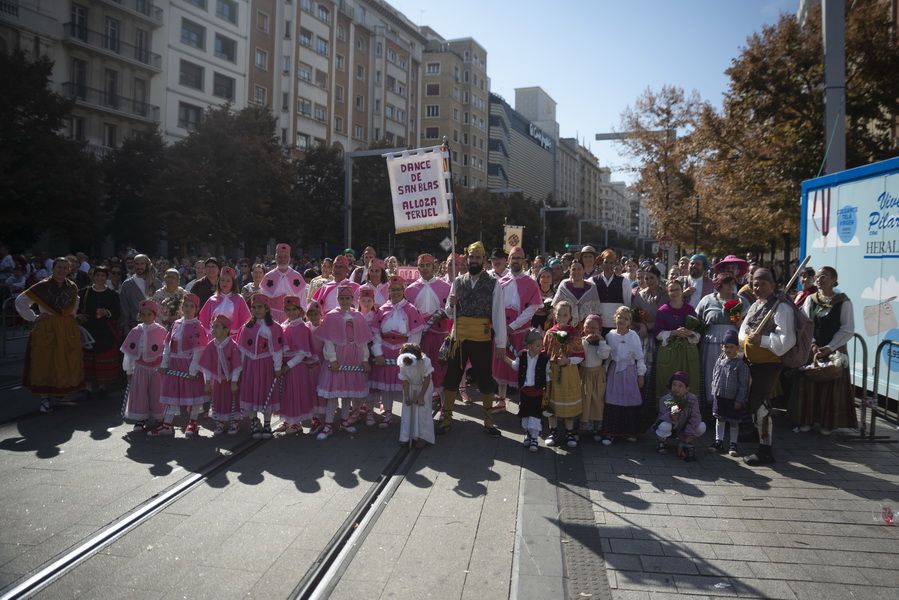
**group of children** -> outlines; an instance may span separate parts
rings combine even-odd
[[[133,431],[145,431],[152,437],[175,435],[174,421],[184,406],[188,412],[183,429],[186,438],[198,435],[198,416],[208,401],[215,424],[214,434],[238,434],[242,421],[248,420],[253,439],[269,439],[275,434],[302,433],[304,422],[318,441],[334,435],[336,429],[355,434],[355,422],[363,417],[370,426],[376,424],[370,394],[369,342],[373,341],[370,324],[363,314],[353,308],[354,289],[341,285],[337,291],[338,307],[323,316],[321,306],[313,300],[303,312],[299,296],[285,296],[282,308],[286,318],[281,324],[272,319],[271,299],[263,293],[254,294],[249,301],[250,318],[238,328],[224,311],[210,317],[208,331],[198,317],[199,298],[190,292],[183,297],[180,316],[169,330],[155,322],[160,306],[150,299],[139,303],[139,323],[128,335],[120,348],[124,355],[123,366],[128,378],[122,417],[134,424]],[[416,344],[404,344],[381,381],[394,383],[403,393],[403,414],[400,435],[402,444],[414,440],[419,448],[434,441],[430,399],[434,389],[430,382],[431,364]],[[380,425],[386,428],[390,423],[389,407],[384,407]],[[274,431],[271,424],[273,414],[279,414],[280,424]],[[340,422],[334,426],[339,403]],[[428,409],[417,410],[428,400]]]
[[[618,437],[634,442],[646,428],[641,419],[643,400],[642,389],[647,368],[640,339],[631,326],[631,310],[622,306],[614,312],[615,327],[607,330],[604,337],[601,316],[593,314],[587,316],[579,329],[571,324],[572,309],[567,301],[559,301],[553,308],[556,323],[542,336],[538,330],[531,330],[526,337],[526,347],[514,360],[506,356],[506,364],[518,371],[520,397],[519,414],[525,434],[524,444],[532,453],[538,450],[543,415],[547,417],[549,432],[545,440],[546,446],[577,447],[580,436],[575,428],[579,418],[581,431],[604,445],[610,445]],[[749,382],[749,369],[740,356],[736,330],[726,334],[712,377],[713,413],[716,419],[715,440],[709,450],[723,453],[725,426],[730,428],[729,455],[736,456],[740,421],[745,417]],[[670,445],[675,442],[678,456],[688,461],[695,460],[695,439],[705,433],[706,427],[700,414],[699,399],[690,390],[689,374],[678,370],[669,379],[669,391],[658,400],[658,413],[653,428],[659,453],[667,453]]]
[[[370,392],[402,390],[403,403],[400,442],[435,443],[430,405],[433,367],[416,343],[375,345],[372,366],[372,311],[353,309],[355,290],[348,284],[337,288],[337,307],[323,316],[321,306],[312,300],[304,313],[299,296],[284,297],[283,308],[286,319],[280,324],[273,319],[268,295],[257,293],[250,298],[250,318],[238,327],[224,311],[198,318],[199,297],[188,292],[182,301],[181,315],[169,330],[155,322],[159,307],[152,299],[140,303],[139,322],[121,345],[128,382],[122,416],[151,437],[174,435],[174,421],[184,406],[188,413],[182,430],[187,438],[199,434],[197,419],[205,403],[210,402],[216,435],[238,433],[242,419],[249,419],[252,437],[265,440],[277,433],[302,433],[305,422],[318,440],[325,440],[339,430],[355,434],[358,419],[374,426],[376,420]],[[644,378],[647,368],[639,335],[631,328],[631,309],[622,306],[614,312],[615,326],[604,331],[601,316],[589,314],[579,328],[572,324],[572,306],[565,300],[554,305],[555,324],[544,334],[535,329],[527,333],[525,347],[516,358],[504,357],[506,364],[518,373],[519,415],[525,434],[524,446],[537,452],[544,415],[550,426],[545,445],[576,447],[580,438],[575,426],[605,446],[622,437],[632,442],[646,429],[641,420]],[[745,415],[749,381],[748,368],[740,356],[736,330],[727,333],[712,376],[713,412],[716,419],[714,451],[723,452],[725,425],[730,425],[729,454],[736,456],[740,421]],[[688,461],[695,459],[695,439],[706,431],[687,373],[680,370],[670,377],[669,392],[659,399],[659,410],[654,429],[660,454],[676,441],[678,456]],[[379,426],[386,427],[391,423],[392,403],[385,402]],[[277,431],[270,424],[276,412],[281,420]],[[339,425],[333,422],[339,409]]]

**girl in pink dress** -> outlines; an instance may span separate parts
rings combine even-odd
[[[139,303],[139,315],[140,323],[130,331],[120,348],[123,354],[123,370],[127,373],[128,380],[123,411],[123,418],[134,423],[133,431],[144,431],[149,418],[160,419],[163,414],[163,408],[160,403],[161,377],[158,368],[162,359],[163,348],[167,332],[165,327],[155,322],[159,309],[158,304],[151,300],[144,300]]]
[[[418,310],[405,299],[405,280],[398,276],[392,276],[389,281],[389,299],[377,312],[372,325],[373,338],[372,351],[374,358],[374,364],[372,371],[371,388],[381,392],[383,408],[382,420],[378,427],[387,428],[391,422],[394,397],[401,397],[403,386],[399,378],[399,368],[395,362],[403,345],[407,343],[419,345],[425,322]]]
[[[375,300],[375,290],[373,286],[364,285],[359,289],[358,296],[359,311],[371,328],[376,313]],[[372,407],[375,401],[370,393],[368,398],[358,401],[358,406],[355,406],[350,417],[350,423],[354,424],[359,420],[364,418],[367,426],[371,426],[375,425],[375,417]],[[369,343],[369,352],[371,349],[371,343]]]
[[[251,317],[239,332],[238,345],[243,356],[243,368],[240,380],[239,391],[240,407],[245,416],[252,414],[251,431],[253,439],[268,439],[272,438],[271,421],[272,411],[279,411],[279,383],[276,379],[280,373],[283,357],[283,330],[273,319],[269,307],[270,299],[265,294],[257,293],[251,297],[250,303]],[[257,417],[257,412],[263,412],[263,422]]]
[[[303,311],[300,305],[300,297],[287,295],[284,299],[284,311],[287,319],[282,325],[284,336],[284,363],[281,369],[281,376],[284,380],[283,391],[280,400],[280,416],[282,421],[275,433],[302,433],[302,422],[311,418],[315,404],[316,391],[315,386],[318,380],[313,380],[308,365],[312,363],[318,363],[319,359],[313,352],[311,335],[302,318]]]
[[[361,288],[369,288],[373,290],[374,307],[376,309],[388,301],[388,285],[384,261],[375,257],[369,264],[368,278]]]
[[[351,401],[355,399],[365,399],[369,392],[368,376],[370,369],[368,343],[372,338],[371,330],[362,315],[352,307],[354,291],[353,287],[348,285],[340,285],[337,290],[338,307],[328,312],[325,316],[321,326],[315,332],[316,337],[323,342],[323,352],[326,368],[322,369],[318,385],[318,395],[328,400],[324,418],[325,424],[317,436],[317,440],[325,440],[333,434],[333,420],[338,398],[342,398],[341,407],[341,429],[354,434],[355,428],[348,420]]]
[[[199,313],[199,320],[207,334],[211,334],[212,321],[220,314],[226,316],[231,324],[231,330],[230,335],[236,340],[241,326],[249,320],[251,316],[246,302],[235,287],[236,273],[232,267],[225,266],[221,270],[216,291],[202,307]]]
[[[214,337],[207,345],[201,354],[199,366],[205,378],[205,393],[212,398],[212,409],[216,424],[214,435],[220,435],[226,432],[232,436],[240,430],[236,405],[239,379],[242,368],[242,356],[236,343],[230,334],[232,325],[228,317],[220,313],[212,320],[212,332]]]
[[[313,356],[318,358],[317,362],[305,364],[308,369],[313,386],[313,415],[309,435],[316,435],[321,432],[324,427],[324,417],[327,406],[327,400],[318,395],[317,388],[324,359],[323,352],[323,343],[315,334],[322,322],[322,306],[316,301],[310,300],[307,306],[305,326],[309,329]]]
[[[162,422],[149,432],[148,436],[174,435],[172,424],[174,419],[180,412],[182,405],[190,408],[189,419],[183,430],[186,438],[194,437],[199,433],[197,418],[206,398],[203,381],[199,376],[199,360],[208,338],[205,330],[196,317],[200,297],[191,293],[186,293],[182,301],[181,310],[183,316],[175,321],[165,340],[165,345],[159,371],[162,376],[162,389],[160,401],[165,407],[165,412]]]

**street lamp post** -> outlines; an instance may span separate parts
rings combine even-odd
[[[549,212],[568,212],[566,213],[574,212],[574,208],[570,207],[548,207],[544,205],[540,209],[540,214],[542,222],[541,243],[541,253],[546,254],[546,213]]]

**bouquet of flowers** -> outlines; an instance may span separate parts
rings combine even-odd
[[[641,309],[637,307],[632,307],[631,310],[632,323],[636,324],[645,323],[647,322],[647,316],[645,310]]]
[[[687,406],[687,400],[686,396],[680,396],[670,395],[672,396],[664,401],[665,406],[670,410],[671,414],[675,417],[685,410]]]
[[[724,305],[724,312],[728,317],[731,323],[738,327],[743,319],[743,304],[741,300],[737,299],[728,300]]]
[[[704,325],[703,321],[692,315],[686,315],[684,323],[684,327],[693,332],[702,333],[704,329]]]
[[[558,345],[558,352],[557,356],[554,348],[554,354],[553,358],[557,359],[560,357],[565,355],[565,347],[569,340],[569,332],[562,330],[551,331],[553,339]],[[561,370],[559,370],[558,381],[561,382],[562,376]]]

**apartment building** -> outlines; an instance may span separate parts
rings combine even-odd
[[[297,0],[299,4],[296,37],[297,56],[295,85],[296,105],[293,130],[296,149],[302,151],[317,145],[334,145],[344,150],[360,150],[373,142],[382,140],[399,148],[417,144],[420,128],[420,76],[422,51],[426,40],[408,18],[382,0],[343,0],[337,1]]]
[[[89,149],[101,155],[121,143],[122,139],[134,131],[150,128],[160,120],[159,95],[155,93],[161,86],[164,63],[158,51],[164,19],[162,9],[147,0],[80,0],[76,1],[22,0],[6,0],[0,4],[0,45],[8,51],[19,47],[31,57],[46,56],[54,61],[51,89],[75,101],[67,132],[71,138],[87,141]]]
[[[276,121],[276,126],[282,145],[288,146],[294,143],[294,107],[296,92],[295,80],[296,28],[298,13],[297,3],[292,0],[251,0],[249,16],[246,102],[270,109]]]
[[[557,155],[558,173],[557,186],[561,203],[574,208],[579,219],[597,220],[601,227],[602,198],[601,194],[602,172],[599,166],[598,158],[575,138],[560,138]]]
[[[554,144],[558,147],[560,139],[560,127],[556,119],[556,112],[557,104],[549,94],[539,86],[515,88],[515,110],[521,114],[552,140]],[[560,198],[562,194],[561,187],[561,157],[556,153],[554,169],[554,198]]]
[[[538,204],[553,196],[555,180],[555,144],[552,138],[514,109],[500,96],[491,92],[489,98],[488,184],[491,189],[520,191]]]
[[[444,135],[449,142],[453,157],[453,176],[456,183],[468,187],[487,187],[488,137],[488,96],[490,89],[489,79],[486,74],[487,52],[479,43],[470,37],[450,40],[446,40],[430,27],[425,26],[420,30],[428,40],[423,52],[423,112],[421,138],[422,147],[440,144]]]

